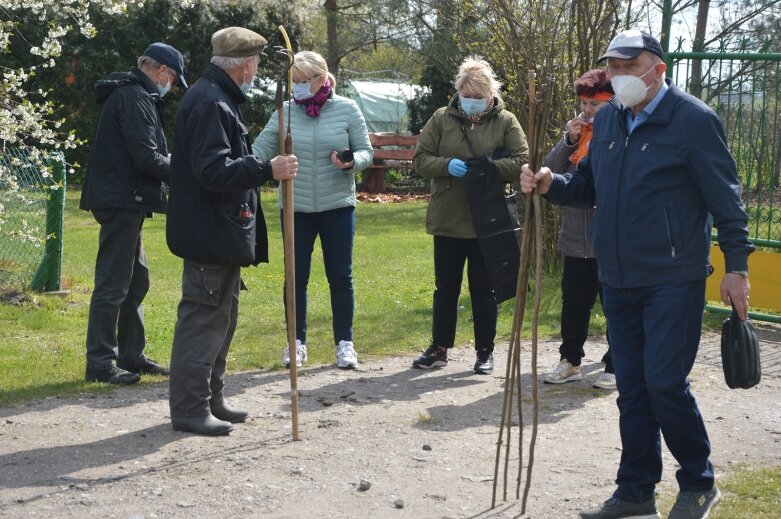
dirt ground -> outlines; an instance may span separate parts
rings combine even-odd
[[[290,387],[287,372],[260,371],[235,374],[228,378],[227,391],[231,403],[251,409],[252,418],[227,437],[207,438],[173,431],[168,420],[167,384],[121,388],[112,394],[51,398],[0,410],[0,516],[17,518],[42,517],[192,518],[197,517],[350,518],[460,518],[521,517],[520,503],[514,499],[513,475],[517,470],[517,456],[512,457],[509,498],[490,510],[495,454],[504,381],[506,344],[497,347],[497,368],[491,377],[472,374],[473,352],[468,346],[456,348],[447,367],[431,371],[409,369],[411,356],[362,361],[357,370],[343,372],[332,365],[306,367],[298,373],[300,442],[291,441]],[[614,393],[590,388],[600,371],[604,340],[595,337],[587,346],[583,381],[554,386],[540,384],[540,421],[527,517],[542,518],[576,517],[578,509],[604,501],[611,494],[620,451]],[[711,436],[714,462],[721,478],[737,466],[781,465],[781,412],[777,403],[781,382],[781,327],[760,327],[764,380],[751,390],[729,390],[724,384],[716,334],[705,334],[691,379]],[[666,453],[664,479],[659,488],[661,501],[671,502],[677,490],[674,484],[675,461]],[[542,375],[557,359],[557,341],[540,343],[539,371]],[[529,344],[523,350],[524,401],[530,394]],[[531,427],[526,425],[524,437],[528,440]]]

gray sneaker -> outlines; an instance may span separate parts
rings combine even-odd
[[[660,515],[653,497],[646,501],[641,503],[633,503],[624,501],[616,497],[611,497],[599,508],[580,512],[581,519],[659,519]]]
[[[711,490],[703,492],[691,492],[683,491],[679,493],[675,503],[667,519],[707,519],[711,510],[721,501],[721,494],[715,485]]]

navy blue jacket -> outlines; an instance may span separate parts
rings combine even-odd
[[[259,201],[258,187],[273,177],[271,163],[252,154],[248,131],[239,108],[246,98],[230,77],[220,67],[210,64],[202,78],[187,90],[176,113],[170,177],[170,195],[166,231],[167,243],[172,253],[189,261],[228,266],[246,266],[268,261],[268,244],[266,223]]]
[[[613,101],[597,113],[588,155],[572,174],[556,175],[546,196],[551,202],[562,205],[597,206],[592,225],[592,236],[601,282],[615,288],[631,288],[704,279],[711,273],[709,258],[712,224],[718,229],[718,242],[724,254],[727,271],[747,270],[748,255],[755,249],[748,239],[747,215],[740,196],[741,188],[734,161],[728,149],[721,121],[709,107],[699,100],[671,86],[649,118],[629,135],[624,111]]]
[[[79,207],[85,210],[120,209],[144,212],[166,212],[166,197],[164,184],[169,178],[169,161],[162,114],[164,102],[160,97],[156,86],[141,69],[134,67],[128,72],[117,72],[95,83],[94,92],[99,108],[95,132],[90,147],[90,153]]]

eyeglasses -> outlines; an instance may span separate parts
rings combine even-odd
[[[176,85],[179,84],[179,79],[178,74],[174,73],[170,68],[167,70],[172,80],[172,85]]]
[[[310,84],[314,82],[317,78],[321,76],[321,74],[318,74],[306,80],[298,81],[294,79],[294,84]]]

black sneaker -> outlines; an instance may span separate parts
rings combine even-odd
[[[139,381],[140,377],[138,374],[127,371],[116,366],[112,366],[111,368],[103,370],[93,370],[87,369],[85,375],[86,382],[99,382],[120,385],[128,385],[133,384]]]
[[[680,492],[672,509],[669,514],[668,519],[706,519],[709,515],[711,509],[717,505],[721,499],[721,494],[715,485],[711,490],[703,492]]]
[[[482,374],[486,375],[491,374],[494,368],[494,358],[492,349],[478,349],[476,352],[476,361],[474,365],[474,374]]]
[[[447,365],[447,348],[439,346],[432,345],[420,356],[412,362],[413,368],[428,369]]]
[[[120,369],[141,375],[156,375],[167,376],[171,373],[168,368],[160,365],[153,360],[147,358],[143,364],[137,367],[126,367],[124,366]]]
[[[616,497],[612,497],[604,502],[600,508],[587,511],[580,512],[581,519],[659,519],[660,515],[653,497],[646,501],[641,503],[633,503],[624,501]]]

